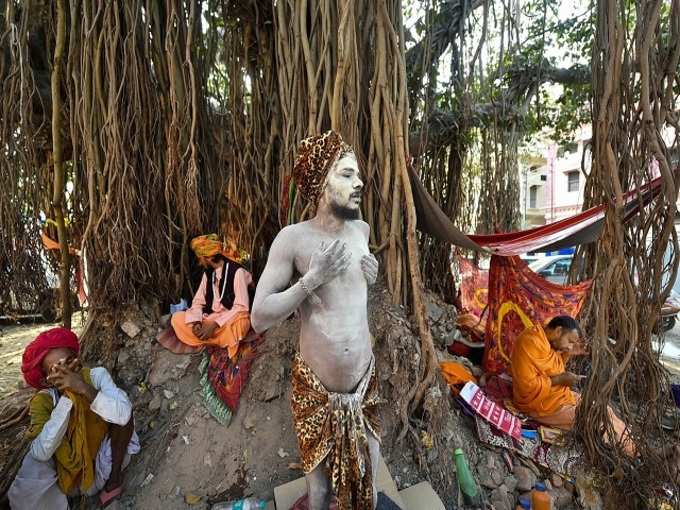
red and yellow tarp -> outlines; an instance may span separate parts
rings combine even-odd
[[[460,257],[459,264],[461,275],[461,301],[464,308],[478,317],[484,315],[485,329],[484,335],[485,351],[483,364],[486,372],[499,373],[507,370],[514,341],[524,329],[536,323],[545,324],[556,315],[577,316],[591,287],[591,280],[568,286],[553,284],[532,271],[524,261],[516,256],[510,257],[492,256],[489,272],[480,270],[470,262]]]
[[[508,257],[492,256],[489,274],[488,317],[485,334],[485,344],[484,367],[486,371],[496,373],[505,371],[508,367],[513,346],[515,340],[523,330],[537,323],[544,324],[557,315],[569,315],[575,318],[581,310],[591,286],[591,280],[574,285],[563,286],[547,281],[529,268],[526,262],[518,257]]]

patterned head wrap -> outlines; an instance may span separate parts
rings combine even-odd
[[[23,353],[21,370],[27,384],[37,389],[42,389],[46,388],[44,381],[45,376],[41,365],[43,360],[50,350],[61,348],[67,348],[77,353],[79,352],[79,342],[75,333],[65,328],[58,327],[50,329],[39,334],[31,343],[27,345]]]
[[[300,193],[312,204],[317,205],[329,170],[338,159],[345,154],[352,152],[351,147],[344,142],[339,134],[333,131],[328,131],[321,135],[314,135],[302,140],[298,148],[298,154],[293,169],[293,174]]]
[[[208,234],[193,238],[190,244],[191,248],[197,257],[211,257],[220,254],[226,258],[239,264],[243,264],[249,260],[249,254],[245,251],[239,249],[233,241],[229,240],[220,240],[217,234]]]

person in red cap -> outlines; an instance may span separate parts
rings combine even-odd
[[[103,367],[83,368],[79,360],[79,340],[72,331],[62,328],[54,328],[43,332],[25,348],[22,360],[22,372],[26,383],[38,390],[30,401],[30,426],[26,434],[32,444],[7,494],[12,510],[34,510],[38,509],[63,510],[69,509],[67,496],[99,494],[100,506],[104,507],[120,496],[122,489],[122,470],[130,462],[130,456],[139,452],[140,448],[132,416],[132,406],[125,392],[116,386],[107,370]]]

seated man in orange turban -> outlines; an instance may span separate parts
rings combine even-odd
[[[22,372],[26,382],[38,390],[31,400],[29,409],[30,426],[26,434],[31,441],[29,450],[8,492],[10,507],[14,510],[65,510],[69,508],[67,496],[99,494],[99,505],[106,506],[122,493],[122,469],[130,462],[130,456],[139,452],[140,447],[132,416],[132,405],[125,392],[116,386],[105,367],[83,368],[78,361],[79,344],[77,336],[71,331],[63,328],[54,328],[43,332],[25,348],[22,360]]]
[[[186,311],[173,314],[171,322],[176,335],[180,341],[193,347],[211,345],[227,348],[230,357],[235,357],[239,343],[247,334],[250,329],[250,302],[248,288],[252,281],[252,275],[240,265],[243,255],[234,247],[220,241],[215,233],[194,238],[190,243],[199,263],[205,269],[200,285],[193,299],[191,308]]]
[[[539,325],[526,329],[518,338],[513,349],[511,360],[511,370],[513,381],[513,402],[517,409],[542,424],[564,430],[570,430],[574,426],[576,409],[580,398],[579,394],[570,389],[584,377],[566,371],[565,364],[579,340],[580,328],[576,320],[568,316],[556,316],[544,328]],[[609,414],[614,432],[622,442],[623,449],[632,456],[635,452],[634,444],[625,431],[626,426],[616,415],[610,407]]]

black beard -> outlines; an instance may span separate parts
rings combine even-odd
[[[354,209],[344,206],[338,204],[334,202],[331,202],[330,207],[333,214],[337,217],[344,220],[356,220],[360,218],[360,209],[358,208]]]

